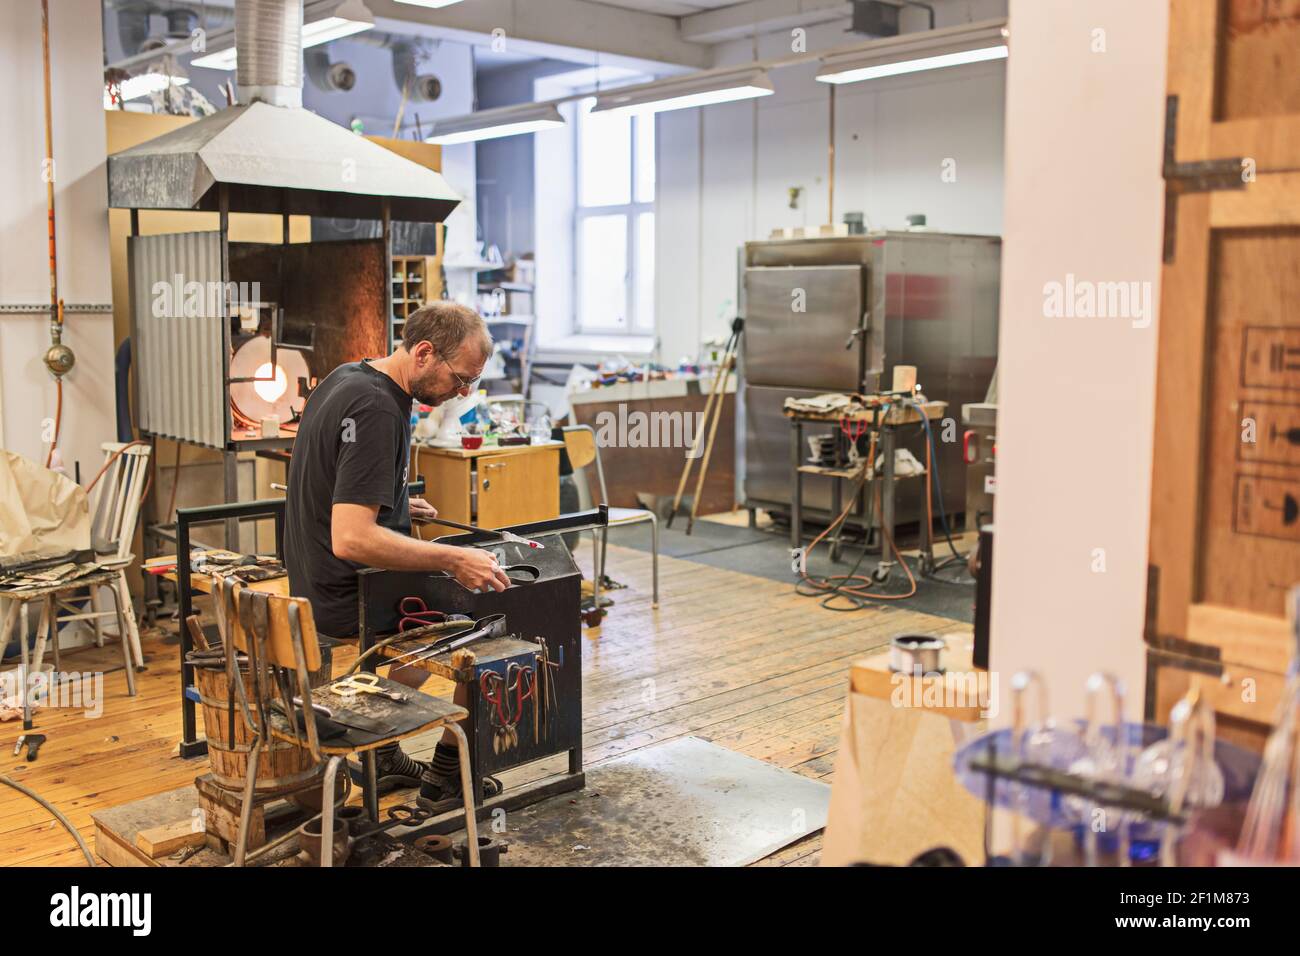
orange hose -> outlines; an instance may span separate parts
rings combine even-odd
[[[86,487],[86,491],[90,492],[108,469],[113,463],[119,457],[130,447],[140,445],[149,445],[147,441],[140,439],[136,439],[125,444],[108,458],[92,480]]]
[[[45,465],[47,469],[51,467],[53,453],[58,445],[61,429],[61,421],[63,394],[62,376],[56,376],[56,410],[54,434],[52,438]]]

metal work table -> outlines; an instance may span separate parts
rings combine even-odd
[[[880,527],[887,528],[892,538],[895,527],[895,493],[896,485],[895,466],[896,432],[899,427],[920,423],[923,419],[917,406],[900,404],[898,399],[887,396],[870,396],[868,407],[847,414],[803,412],[786,409],[784,413],[791,424],[791,455],[792,483],[790,545],[793,550],[801,547],[804,539],[802,524],[804,475],[812,474],[829,478],[832,482],[832,519],[843,510],[841,481],[861,479],[864,468],[869,469],[872,463],[863,463],[855,467],[833,468],[809,464],[804,461],[805,449],[803,430],[805,424],[864,425],[869,432],[877,432],[879,452],[883,457]],[[927,572],[933,565],[932,528],[922,519],[922,566]],[[928,420],[935,421],[944,417],[948,403],[940,401],[929,401],[919,404]],[[831,556],[833,561],[839,558],[841,525],[831,540]],[[879,545],[882,561],[889,557],[883,534]],[[877,480],[869,470],[867,481]]]

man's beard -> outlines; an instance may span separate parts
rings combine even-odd
[[[419,379],[412,379],[410,383],[412,395],[419,403],[433,407],[439,406],[457,395],[455,390],[445,393],[437,392],[437,372],[431,369],[428,374]]]

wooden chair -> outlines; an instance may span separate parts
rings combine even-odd
[[[650,522],[652,535],[652,580],[653,586],[652,607],[657,608],[659,600],[658,585],[658,558],[659,538],[657,517],[652,510],[610,507],[608,511],[608,527],[593,532],[593,557],[594,565],[593,598],[598,608],[600,580],[604,572],[608,529],[645,522]],[[562,428],[567,455],[574,469],[584,468],[594,463],[601,500],[592,504],[608,504],[608,495],[594,431],[590,425],[570,425]],[[589,489],[586,482],[578,481],[580,495]]]
[[[402,703],[368,692],[345,697],[334,690],[351,679],[345,676],[312,688],[309,673],[321,669],[320,649],[310,604],[304,599],[279,596],[248,588],[233,579],[213,578],[214,615],[223,641],[228,685],[249,731],[253,735],[233,865],[244,866],[261,747],[273,738],[308,750],[317,761],[326,761],[322,782],[321,866],[333,866],[334,789],[338,770],[350,754],[367,754],[412,735],[444,727],[450,729],[457,742],[470,866],[479,866],[478,843],[468,743],[458,722],[469,716],[464,708],[379,676],[375,688],[385,694],[401,694]],[[236,660],[240,651],[247,657],[248,689]],[[249,711],[250,690],[256,702],[256,714]],[[357,723],[372,725],[363,730]]]
[[[33,729],[32,700],[27,693],[29,673],[42,671],[47,646],[51,649],[55,673],[62,676],[58,626],[75,621],[93,621],[98,647],[105,643],[101,620],[113,617],[122,646],[128,694],[136,696],[135,671],[143,665],[139,634],[125,571],[132,559],[131,546],[148,472],[151,447],[142,443],[103,443],[106,462],[95,482],[91,539],[98,567],[89,573],[69,581],[0,594],[0,647],[4,647],[11,632],[18,636],[21,650],[19,697],[24,729]],[[28,652],[29,605],[39,601],[40,613],[33,652]],[[100,610],[100,589],[107,589],[113,606]],[[88,600],[92,610],[83,610]]]

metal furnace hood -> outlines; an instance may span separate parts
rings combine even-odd
[[[441,223],[462,199],[439,174],[302,108],[280,107],[257,101],[235,106],[108,157],[109,207],[218,211],[219,184],[227,185],[230,211],[368,219],[382,218],[382,200],[388,198],[393,220]]]

